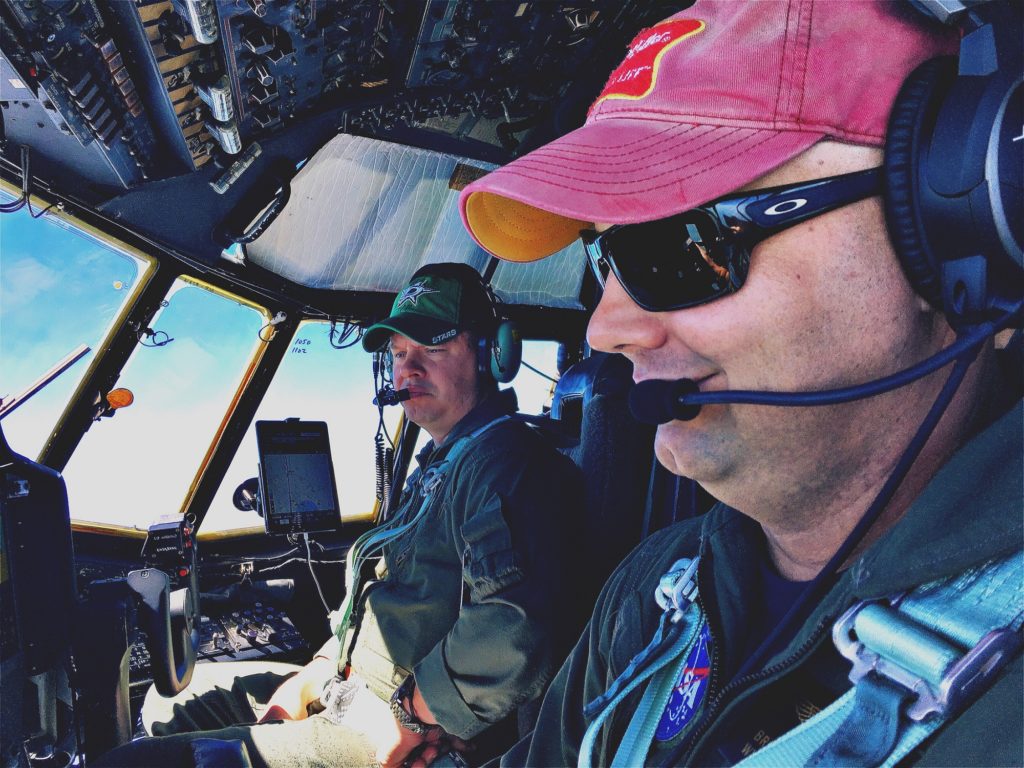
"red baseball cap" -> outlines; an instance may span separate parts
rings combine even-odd
[[[460,196],[461,213],[467,230],[484,249],[501,258],[521,262],[535,261],[568,246],[591,222],[627,223],[661,219],[724,195],[774,169],[826,137],[854,144],[883,147],[889,112],[904,78],[924,60],[957,51],[957,33],[917,16],[908,3],[885,0],[700,0],[695,6],[639,33],[591,108],[584,125],[468,185]]]

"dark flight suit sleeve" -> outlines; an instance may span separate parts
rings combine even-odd
[[[580,627],[566,618],[580,612],[573,604],[577,574],[572,538],[582,500],[582,487],[575,465],[532,435],[512,434],[497,429],[465,460],[454,477],[448,517],[453,545],[460,549],[463,577],[463,601],[456,622],[444,638],[414,668],[415,679],[433,715],[446,730],[464,739],[473,737],[540,694],[557,669]]]
[[[616,676],[647,643],[657,620],[657,611],[643,610],[647,602],[653,605],[653,586],[663,568],[651,566],[652,554],[660,553],[660,536],[656,534],[646,541],[654,546],[635,550],[611,576],[599,595],[591,618],[572,652],[561,667],[545,694],[533,732],[522,739],[500,758],[500,765],[506,768],[565,766],[577,766],[581,744],[590,721],[584,715],[585,706],[607,691]],[[641,686],[623,700],[608,719],[598,735],[590,762],[594,766],[610,764],[615,746],[619,743],[645,687]]]

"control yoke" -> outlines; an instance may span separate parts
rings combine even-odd
[[[138,624],[146,635],[146,645],[151,657],[151,671],[156,689],[164,698],[175,695],[187,686],[191,679],[196,659],[199,635],[191,609],[192,600],[189,587],[170,592],[170,580],[167,574],[157,569],[142,569],[129,572],[127,578],[128,587],[138,596]]]

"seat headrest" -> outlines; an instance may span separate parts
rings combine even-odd
[[[579,418],[583,407],[594,396],[599,394],[626,397],[632,384],[632,363],[620,354],[596,352],[589,357],[572,365],[563,373],[555,387],[550,414],[551,418],[559,420],[570,418]]]

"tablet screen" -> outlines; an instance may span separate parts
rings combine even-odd
[[[289,419],[282,421],[258,421],[255,425],[260,466],[260,494],[266,530],[273,534],[336,530],[340,524],[340,513],[326,422]]]

